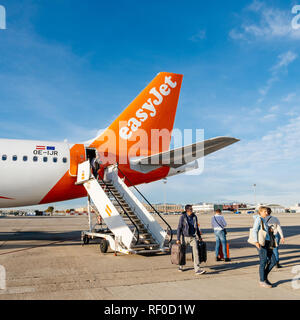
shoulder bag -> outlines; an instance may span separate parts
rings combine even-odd
[[[260,219],[261,225],[261,227],[259,231],[258,232],[258,241],[261,246],[263,246],[265,245],[265,241],[267,233],[264,228],[264,225],[262,219]],[[256,241],[257,242],[254,238],[253,233],[253,228],[250,228],[248,242],[251,244],[255,245]]]
[[[214,219],[217,224],[221,227],[225,234],[226,235],[227,235],[227,231],[226,228],[225,228],[221,225],[220,224],[217,220],[215,216],[214,215]]]

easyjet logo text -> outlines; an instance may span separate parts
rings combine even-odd
[[[155,117],[157,113],[157,107],[162,104],[164,98],[170,94],[172,90],[177,86],[177,82],[172,82],[171,76],[165,76],[165,83],[161,85],[158,90],[155,86],[148,92],[155,97],[150,97],[136,112],[135,117],[130,118],[127,123],[127,126],[121,127],[119,131],[120,138],[127,140],[131,137],[134,132],[136,132],[149,117]]]

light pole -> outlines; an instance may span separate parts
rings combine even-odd
[[[167,179],[165,178],[163,179],[164,189],[164,210],[166,214],[166,189]]]
[[[253,184],[254,192],[254,199],[255,207],[257,205],[256,196],[256,184]]]

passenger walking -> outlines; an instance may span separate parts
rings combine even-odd
[[[282,268],[282,267],[279,262],[279,246],[281,242],[283,244],[285,241],[282,229],[280,225],[280,222],[278,218],[274,216],[270,215],[272,214],[272,212],[271,208],[267,207],[268,216],[266,219],[266,221],[270,228],[272,228],[272,231],[274,235],[277,246],[274,248],[273,249],[274,255],[275,253],[276,263],[277,261],[276,266],[278,268]]]
[[[220,261],[222,260],[218,257],[220,248],[220,244],[222,244],[222,249],[224,257],[225,262],[228,262],[232,260],[228,257],[227,253],[227,249],[226,228],[227,224],[225,219],[222,215],[221,209],[217,209],[214,216],[212,217],[211,221],[212,227],[214,230],[215,235],[216,239],[215,253],[216,257],[216,261]]]
[[[259,270],[260,286],[266,288],[270,288],[273,286],[268,279],[268,275],[276,264],[276,259],[274,254],[272,248],[270,248],[270,236],[268,231],[269,227],[266,222],[266,218],[268,215],[267,207],[261,206],[259,209],[259,215],[255,219],[252,232],[253,232],[253,237],[258,251],[260,262]],[[259,235],[259,232],[263,230],[266,232],[261,232],[262,235]],[[261,245],[259,241],[263,242],[264,240],[264,245]],[[260,239],[263,237],[264,239]]]
[[[202,240],[200,231],[199,229],[197,216],[193,213],[192,209],[192,205],[186,205],[185,210],[182,214],[180,218],[177,230],[177,244],[181,244],[181,237],[182,239],[182,244],[186,246],[188,245],[192,247],[194,267],[195,274],[198,275],[205,273],[206,271],[200,268],[200,263],[198,247],[197,240]],[[178,270],[183,272],[183,266],[180,265]]]

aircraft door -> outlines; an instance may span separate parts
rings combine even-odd
[[[85,146],[82,144],[75,144],[70,150],[70,165],[69,174],[74,177],[77,176],[78,165],[86,160],[85,150]]]

